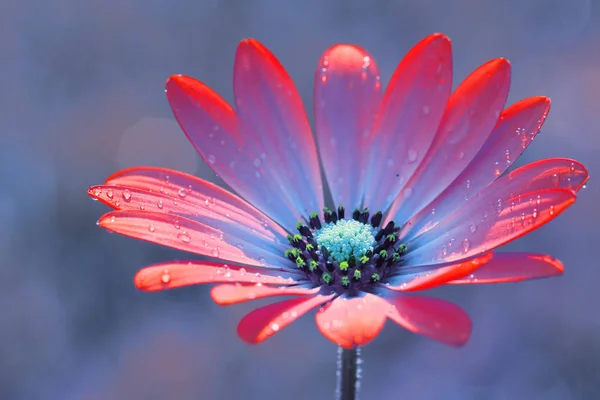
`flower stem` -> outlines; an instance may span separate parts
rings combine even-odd
[[[338,346],[337,370],[336,374],[337,378],[336,400],[358,400],[358,393],[360,385],[360,379],[362,371],[360,365],[362,362],[360,358],[360,348],[346,349]]]

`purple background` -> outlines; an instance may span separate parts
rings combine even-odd
[[[562,278],[506,285],[443,288],[432,293],[463,305],[475,322],[471,341],[460,351],[409,333],[389,322],[379,337],[364,350],[363,399],[600,399],[600,318],[598,205],[600,192],[594,178],[600,167],[600,141],[596,119],[600,113],[600,5],[594,0],[401,0],[306,0],[302,2],[211,0],[28,0],[7,0],[0,11],[0,184],[0,398],[4,400],[287,399],[333,399],[336,348],[319,334],[311,317],[306,317],[257,347],[246,346],[236,337],[235,326],[243,314],[265,301],[221,308],[211,303],[206,286],[152,294],[135,291],[131,279],[143,265],[183,255],[160,247],[109,234],[94,224],[107,207],[89,200],[85,190],[119,168],[142,164],[170,167],[214,179],[175,123],[164,95],[164,80],[173,73],[196,76],[231,101],[233,57],[238,40],[255,36],[278,56],[297,84],[308,109],[312,109],[312,78],[319,54],[336,41],[363,45],[376,57],[385,82],[406,50],[427,34],[440,31],[453,38],[456,83],[489,58],[504,56],[513,62],[513,83],[509,103],[531,95],[550,95],[554,104],[542,132],[517,164],[551,156],[573,157],[585,163],[592,176],[591,186],[581,191],[579,201],[558,219],[504,249],[547,252],[561,259],[568,269]]]

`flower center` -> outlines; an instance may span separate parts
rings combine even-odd
[[[407,251],[406,246],[398,242],[398,233],[400,229],[393,221],[387,223],[384,227],[380,227],[383,216],[379,211],[371,216],[368,209],[354,210],[351,217],[346,219],[344,207],[340,206],[335,212],[325,207],[323,214],[324,222],[322,225],[318,212],[310,213],[308,226],[301,222],[297,224],[298,234],[287,236],[292,248],[285,251],[285,256],[304,272],[304,277],[298,281],[302,284],[307,284],[313,287],[322,287],[327,294],[334,292],[340,295],[356,296],[361,292],[368,292],[396,274],[402,263],[402,257]]]
[[[327,224],[323,227],[315,232],[315,239],[319,247],[327,249],[331,257],[340,263],[348,260],[352,257],[358,260],[365,255],[368,251],[372,251],[375,243],[375,237],[373,233],[373,227],[355,220],[347,220],[343,219],[334,223],[332,222]]]

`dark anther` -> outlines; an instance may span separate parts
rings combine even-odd
[[[301,222],[297,222],[296,226],[300,234],[305,237],[312,237],[312,233],[308,227]]]
[[[396,233],[391,233],[387,235],[385,240],[384,245],[388,247],[392,245],[397,241],[397,237]]]
[[[353,219],[357,221],[359,220],[360,216],[360,210],[358,209],[354,209],[352,216]]]
[[[343,219],[344,218],[345,210],[343,206],[341,204],[338,208],[338,217],[339,219]]]
[[[309,215],[309,223],[311,228],[315,230],[321,229],[322,227],[318,212],[314,212]]]
[[[356,266],[356,259],[354,255],[353,255],[349,257],[348,262],[349,266],[352,267]]]
[[[332,219],[334,219],[334,213],[329,208],[325,207],[323,210],[323,214],[325,222],[326,223],[336,222]]]
[[[368,222],[369,218],[369,212],[368,208],[365,208],[360,214],[358,221],[365,224]]]
[[[381,222],[382,218],[382,213],[381,211],[377,211],[371,218],[371,224],[374,228],[378,227]]]

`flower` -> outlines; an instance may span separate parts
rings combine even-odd
[[[530,97],[504,109],[510,82],[510,64],[502,57],[485,63],[465,79],[452,94],[451,44],[447,37],[436,33],[423,39],[403,57],[384,92],[376,63],[369,53],[355,45],[336,44],[322,54],[315,75],[314,110],[318,151],[299,94],[279,61],[259,41],[243,40],[237,49],[234,74],[235,110],[205,84],[184,75],[171,76],[165,91],[177,121],[204,160],[238,195],[185,173],[153,167],[137,167],[115,173],[103,185],[91,187],[88,194],[116,209],[100,218],[99,225],[113,232],[202,255],[214,259],[165,262],[139,270],[134,280],[139,289],[153,291],[203,283],[219,283],[210,291],[214,301],[222,306],[270,296],[295,296],[250,312],[239,324],[238,333],[245,341],[257,344],[316,307],[316,323],[322,334],[338,345],[349,348],[371,342],[388,318],[409,330],[452,345],[464,345],[471,331],[471,319],[457,306],[440,299],[407,294],[441,285],[506,282],[561,275],[564,265],[550,256],[531,253],[494,253],[494,249],[547,223],[571,205],[589,176],[583,165],[573,160],[555,158],[538,161],[505,173],[536,136],[550,108],[548,97]],[[318,153],[333,201],[325,202]]]

